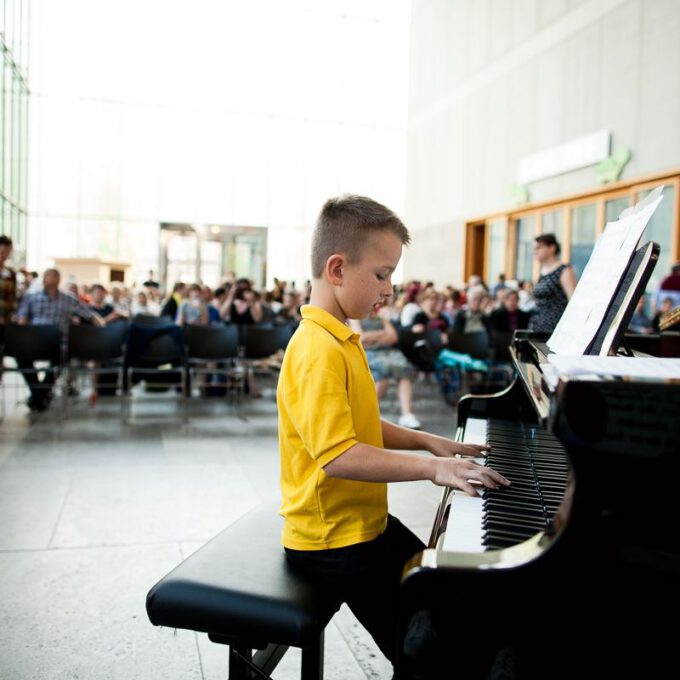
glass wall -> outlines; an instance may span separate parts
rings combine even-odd
[[[579,278],[583,271],[593,249],[596,238],[597,224],[597,207],[595,203],[583,204],[572,208],[571,241],[571,251],[570,262],[575,272],[577,278]]]
[[[664,185],[663,200],[653,215],[642,236],[641,242],[656,241],[660,246],[660,257],[646,290],[648,310],[655,297],[661,280],[669,274],[672,263],[680,260],[680,173],[675,170],[599,188],[560,200],[556,199],[545,203],[523,206],[503,214],[495,214],[486,218],[487,232],[486,270],[490,283],[502,265],[502,256],[498,253],[504,249],[511,256],[505,260],[508,278],[529,279],[537,270],[532,260],[532,247],[535,228],[539,228],[540,233],[554,233],[562,247],[562,260],[573,265],[577,277],[581,276],[598,236],[608,223],[616,221],[624,210],[645,198],[656,186]],[[466,263],[476,261],[474,251],[480,247],[468,234],[466,244]],[[507,222],[511,227],[505,230],[504,243],[502,225]],[[467,226],[479,223],[479,218],[471,222]]]
[[[541,217],[541,233],[546,234],[553,233],[560,244],[564,244],[564,210],[560,208],[558,209],[544,212]]]
[[[605,201],[605,224],[614,221],[618,219],[622,211],[631,206],[630,198],[628,195],[623,197],[610,199]]]
[[[649,221],[641,238],[641,244],[651,240],[658,243],[660,247],[659,257],[647,287],[648,301],[654,303],[654,298],[659,287],[661,280],[671,273],[670,268],[674,261],[671,250],[672,242],[672,235],[673,213],[675,206],[675,186],[666,184],[662,192],[664,197]],[[641,200],[650,193],[651,189],[639,192],[636,197],[636,201]]]
[[[21,264],[25,261],[26,237],[28,124],[28,103],[29,99],[28,70],[29,0],[0,0],[0,56],[2,60],[0,78],[0,233],[11,237],[15,243],[14,261]]]
[[[487,283],[491,289],[497,283],[499,274],[506,273],[505,268],[506,242],[506,231],[507,219],[492,221],[487,224],[487,232],[488,244],[486,273],[487,271]]]
[[[535,216],[530,216],[519,218],[516,223],[516,240],[515,263],[515,278],[519,280],[532,280],[533,264],[533,248],[535,236]]]

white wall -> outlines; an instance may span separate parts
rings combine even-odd
[[[59,256],[102,256],[131,261],[138,276],[157,266],[159,222],[268,226],[268,275],[301,281],[308,276],[309,231],[325,198],[345,191],[369,194],[403,214],[404,203],[409,11],[408,0],[337,1],[197,0],[190,3],[173,0],[62,0],[33,0],[31,137],[28,265],[40,269]]]
[[[612,131],[612,148],[628,147],[634,155],[622,174],[623,179],[680,166],[680,2],[674,0],[414,0],[412,13],[406,219],[415,233],[405,268],[406,277],[433,278],[440,284],[462,282],[463,221],[511,207],[510,191],[520,158],[604,128]],[[594,166],[529,185],[531,202],[558,197],[597,186]]]

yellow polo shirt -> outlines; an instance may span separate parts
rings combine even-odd
[[[277,392],[282,501],[281,512],[285,519],[282,542],[285,547],[301,550],[316,550],[342,547],[374,539],[385,530],[387,519],[387,484],[331,478],[324,473],[324,466],[359,442],[383,448],[382,429],[375,386],[359,336],[346,325],[321,308],[306,305],[301,308],[302,321],[287,347],[281,370]]]

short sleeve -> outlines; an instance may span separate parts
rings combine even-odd
[[[306,358],[313,354],[308,351],[300,362],[293,361],[289,367],[287,386],[282,392],[282,403],[291,426],[295,429],[309,455],[323,467],[353,446],[358,443],[347,390],[347,368],[340,352],[326,352],[321,350],[313,361]]]
[[[71,296],[71,313],[76,314],[84,319],[89,319],[93,317],[93,312],[77,298]]]
[[[28,318],[30,313],[30,298],[31,298],[30,294],[25,294],[21,299],[21,300],[17,314],[17,318]]]

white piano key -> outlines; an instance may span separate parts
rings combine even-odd
[[[447,526],[442,545],[443,551],[468,552],[483,552],[485,548],[482,542],[482,497],[470,497],[460,490],[455,490],[452,495],[451,504]],[[479,418],[467,418],[462,439],[462,443],[483,445],[487,443],[488,420]],[[475,457],[473,460],[481,465],[485,465],[487,460],[483,457]]]
[[[442,546],[443,551],[468,552],[483,552],[485,548],[482,542],[482,531],[481,527],[483,498],[469,496],[460,491],[454,491],[447,526]]]
[[[469,418],[466,420],[464,433],[462,439],[462,443],[469,444],[478,444],[483,445],[487,444],[487,420],[478,418]]]

